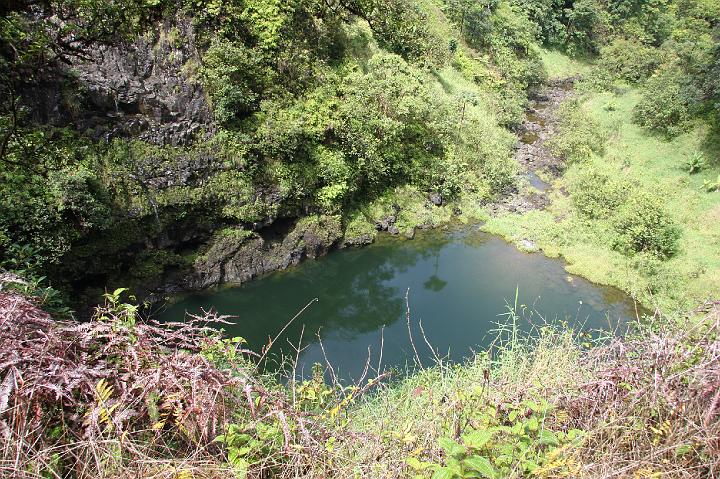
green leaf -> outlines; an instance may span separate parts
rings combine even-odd
[[[447,469],[455,475],[462,476],[462,464],[460,460],[456,458],[452,457],[447,459],[445,468]]]
[[[480,449],[488,443],[492,438],[493,432],[485,430],[476,430],[462,436],[462,439],[465,445],[473,449]]]
[[[448,438],[440,438],[438,442],[441,448],[450,456],[457,456],[465,454],[467,450],[464,446]]]
[[[113,297],[115,298],[119,298],[120,295],[124,292],[128,290],[128,288],[117,288],[112,294]]]
[[[234,466],[236,478],[239,479],[247,479],[247,474],[250,464],[247,460],[243,459],[238,459],[237,461],[231,464]]]
[[[537,431],[539,428],[539,422],[537,417],[536,416],[532,416],[531,418],[526,421],[525,422],[525,426],[526,430],[531,431]]]
[[[433,474],[432,479],[453,479],[454,475],[453,474],[449,469],[445,468],[440,468]]]
[[[483,477],[490,479],[494,479],[497,474],[495,469],[491,462],[487,458],[479,456],[473,456],[463,461],[464,466],[467,468],[477,472]]]
[[[242,464],[247,462],[245,459],[246,454],[250,451],[250,448],[230,448],[228,451],[228,460],[231,464],[235,465]]]
[[[532,411],[541,415],[546,413],[550,408],[550,406],[546,400],[541,400],[540,403],[530,400],[524,402],[528,407]]]
[[[555,446],[559,446],[560,442],[556,434],[549,430],[541,430],[539,434],[539,444],[544,445]]]
[[[524,461],[523,466],[524,471],[528,473],[531,473],[539,467],[539,465],[535,462],[531,460],[526,460],[528,461]]]
[[[430,468],[435,465],[433,463],[421,461],[414,457],[407,457],[406,460],[406,464],[416,471],[421,471]]]
[[[694,448],[690,445],[685,444],[680,446],[675,450],[675,456],[678,457],[682,457],[692,452]]]

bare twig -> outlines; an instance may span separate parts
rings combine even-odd
[[[419,368],[424,369],[422,362],[419,355],[413,338],[410,319],[411,319],[409,300],[409,295],[410,289],[408,288],[406,292],[405,298],[406,306],[406,322],[409,339],[414,352],[416,362],[421,367]]]

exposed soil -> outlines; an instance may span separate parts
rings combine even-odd
[[[546,207],[549,203],[548,194],[552,189],[551,185],[541,178],[546,177],[557,178],[564,170],[564,162],[553,154],[546,143],[555,134],[558,121],[557,111],[562,102],[573,95],[576,77],[549,82],[545,88],[531,96],[531,102],[526,111],[526,117],[518,130],[519,141],[515,146],[515,158],[519,165],[518,176],[518,184],[529,183],[530,187],[521,187],[505,196],[502,200],[489,206],[491,214],[496,215],[511,212],[521,213]]]

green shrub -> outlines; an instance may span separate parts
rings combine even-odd
[[[610,18],[602,3],[595,0],[576,0],[572,2],[567,2],[556,0],[512,0],[514,4],[519,5],[535,25],[539,37],[545,45],[561,48],[571,54],[595,53],[599,47],[604,41],[609,30]]]
[[[638,83],[648,78],[659,65],[661,60],[659,50],[636,41],[627,40],[621,38],[615,40],[607,46],[601,49],[600,58],[597,64],[595,74],[610,80],[621,80],[631,83]]]
[[[567,8],[563,9],[555,7],[564,11],[566,17],[565,44],[567,50],[570,54],[585,53],[595,53],[602,42],[609,29],[609,19],[607,13],[602,7],[602,3],[595,0],[575,0],[572,4],[572,8]]]
[[[616,233],[615,248],[626,254],[647,253],[654,255],[662,259],[672,257],[678,250],[681,231],[673,219],[669,217],[660,200],[655,196],[645,192],[638,192],[629,198],[613,220],[613,226]]]
[[[363,2],[355,1],[348,1],[353,11],[360,13],[362,17],[368,21],[379,44],[391,52],[399,55],[408,60],[427,60],[435,55],[436,42],[443,42],[447,40],[434,38],[428,27],[428,15],[417,3],[404,0],[372,0]]]
[[[419,460],[414,457],[408,457],[405,462],[417,472],[434,470],[433,479],[456,479],[512,477],[512,471],[520,471],[522,477],[532,476],[545,477],[550,473],[562,477],[574,475],[579,467],[572,458],[563,456],[563,451],[581,442],[582,431],[574,428],[566,432],[552,429],[544,422],[551,416],[552,407],[545,401],[524,400],[520,405],[503,404],[501,408],[490,407],[476,412],[478,423],[483,424],[482,428],[470,429],[456,440],[441,436],[438,442],[445,453],[444,465]]]
[[[62,169],[48,173],[45,177],[31,173],[0,171],[0,231],[12,243],[31,246],[37,256],[47,264],[59,262],[61,258],[70,248],[73,242],[88,232],[104,228],[110,221],[110,208],[106,192],[102,190],[95,175],[81,165]]]
[[[572,181],[569,188],[572,202],[576,210],[584,216],[593,219],[608,218],[625,202],[632,187],[625,179],[594,171],[589,171]]]
[[[55,317],[64,319],[72,314],[71,310],[66,306],[67,298],[58,290],[52,287],[46,277],[42,275],[44,267],[43,258],[39,257],[34,249],[28,245],[6,244],[0,241],[0,271],[4,276],[0,282],[1,289],[16,291],[27,297],[33,298],[33,302]]]
[[[262,93],[270,80],[270,72],[263,65],[261,56],[239,43],[233,43],[225,41],[216,41],[205,54],[203,58],[203,65],[200,75],[204,87],[210,99],[216,119],[221,123],[226,124],[243,118],[258,108]]]
[[[590,159],[595,154],[601,154],[604,149],[606,137],[600,125],[584,112],[579,101],[571,101],[563,104],[558,113],[559,117],[558,134],[547,142],[553,153],[569,163],[582,162]]]
[[[429,165],[443,155],[442,126],[439,120],[448,115],[447,107],[438,96],[434,94],[421,71],[406,62],[399,56],[391,54],[378,54],[370,60],[368,74],[358,72],[348,77],[342,89],[343,99],[338,108],[339,121],[335,128],[341,146],[354,169],[355,186],[367,192],[377,192],[390,186],[408,181],[412,177],[425,174]]]
[[[683,132],[688,122],[691,118],[694,99],[694,92],[680,71],[674,68],[666,68],[661,72],[651,77],[647,82],[641,99],[635,107],[634,112],[634,119],[640,125],[667,136],[674,136]]]
[[[683,164],[683,169],[691,175],[697,174],[707,167],[707,160],[703,152],[699,151],[695,151],[688,159],[684,165]]]

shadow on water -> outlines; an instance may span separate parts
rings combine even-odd
[[[525,254],[498,238],[476,231],[420,232],[413,241],[385,238],[368,247],[335,252],[317,261],[306,262],[298,267],[271,275],[243,286],[185,296],[170,306],[161,316],[161,320],[176,320],[185,313],[214,308],[220,313],[237,316],[235,325],[226,327],[228,335],[245,337],[252,349],[259,350],[286,325],[292,317],[314,298],[319,299],[290,325],[273,347],[275,362],[282,354],[294,356],[294,350],[290,343],[297,344],[302,334],[302,352],[299,366],[307,376],[313,363],[329,360],[343,378],[358,378],[361,374],[370,350],[373,366],[378,366],[381,337],[383,341],[382,367],[403,367],[414,355],[408,338],[405,296],[408,289],[413,331],[421,361],[431,364],[432,352],[424,343],[418,324],[420,320],[428,339],[442,354],[459,361],[491,341],[491,334],[519,290],[519,304],[526,313],[523,326],[526,330],[541,318],[565,320],[573,327],[610,328],[635,316],[634,302],[617,290],[594,285],[581,278],[567,275],[561,261],[547,258],[539,254]],[[323,352],[318,340],[318,333],[322,338]]]

